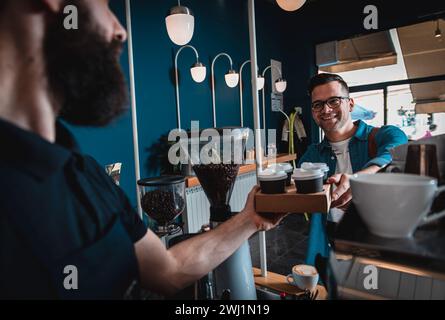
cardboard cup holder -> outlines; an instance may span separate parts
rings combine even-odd
[[[329,184],[324,184],[322,192],[305,194],[297,193],[294,185],[287,187],[285,193],[277,194],[266,194],[260,191],[255,196],[255,208],[257,212],[268,213],[272,212],[275,213],[328,213],[330,208],[331,199],[330,195],[331,187]]]

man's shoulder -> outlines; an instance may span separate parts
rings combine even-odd
[[[115,193],[120,188],[117,188],[112,178],[107,174],[105,169],[95,158],[91,156],[86,154],[82,154],[81,156],[83,160],[84,164],[85,171],[88,177],[92,181],[96,184],[101,186],[103,188],[108,190],[108,192]]]
[[[398,132],[404,133],[402,129],[397,126],[393,125],[385,125],[381,127],[380,126],[379,131],[382,130],[382,132],[395,132],[400,133]]]
[[[398,127],[394,125],[384,125],[379,127],[368,124],[360,119],[359,122],[359,127],[361,126],[365,131],[366,136],[370,136],[375,129],[375,140],[385,140],[389,139],[392,140],[396,139],[398,141],[402,143],[406,143],[408,139],[406,135],[403,130]]]
[[[394,125],[385,125],[381,127],[380,127],[376,135],[376,139],[385,140],[395,140],[400,143],[407,143],[408,139],[406,135],[403,130],[402,130],[398,127]]]
[[[305,153],[319,152],[321,147],[321,143],[311,143],[307,148],[306,152]]]
[[[319,162],[320,160],[321,152],[322,146],[321,148],[321,143],[313,143],[309,145],[304,153],[301,157],[299,161],[299,166],[304,162]]]
[[[13,164],[0,160],[0,198],[2,202],[11,201],[15,199],[8,196],[11,194],[23,192],[27,190],[31,190],[35,189],[37,191],[39,188],[39,183],[30,173],[25,170],[21,169]]]

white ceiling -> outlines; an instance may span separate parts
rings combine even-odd
[[[445,20],[440,20],[439,24],[442,34],[442,38],[435,38],[434,33],[437,27],[437,20],[434,20],[397,29],[400,43],[402,49],[406,70],[409,78],[419,78],[445,74]],[[412,93],[415,100],[435,100],[445,94],[445,80],[421,84],[415,84],[411,86]]]

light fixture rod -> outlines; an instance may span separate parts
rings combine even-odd
[[[265,97],[265,85],[261,91],[262,95],[262,109],[263,125],[263,129],[266,130],[266,116]],[[273,65],[271,64],[264,69],[262,73],[263,78],[265,79],[265,74],[267,71],[272,69],[272,67],[277,71],[281,79],[282,77],[282,71],[275,65]],[[272,82],[272,86],[274,85]]]
[[[266,71],[271,70],[272,66],[279,74],[281,79],[282,77],[282,73],[280,69],[275,65],[270,65],[268,66],[263,70],[262,75],[264,78]]]
[[[222,52],[224,53],[220,53],[212,60],[211,69],[211,76],[212,96],[212,100],[213,120],[213,127],[216,128],[216,99],[215,88],[214,69],[214,65],[217,59],[223,56],[227,57],[229,60],[230,64],[230,68],[232,71],[233,67],[233,61],[229,54]]]
[[[240,95],[240,123],[241,127],[244,127],[243,106],[243,94],[242,73],[244,66],[251,62],[250,60],[246,60],[241,66],[239,71],[240,75],[239,91]]]
[[[178,65],[178,57],[180,53],[183,49],[188,48],[192,49],[195,53],[196,59],[198,63],[199,61],[199,56],[198,52],[193,46],[189,45],[183,45],[177,52],[175,56],[175,83],[176,101],[177,121],[177,126],[178,130],[181,130],[180,100],[179,93],[179,86]]]

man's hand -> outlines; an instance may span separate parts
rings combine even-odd
[[[281,220],[288,214],[286,213],[257,213],[255,210],[254,195],[258,192],[260,188],[259,186],[255,186],[250,192],[247,199],[245,207],[242,212],[244,214],[249,215],[259,231],[267,231],[273,228],[278,225]]]
[[[331,208],[338,208],[344,210],[348,208],[351,202],[352,198],[352,193],[350,187],[350,179],[351,175],[347,174],[336,174],[332,176],[327,180],[327,184],[335,184],[337,188],[333,191],[332,196]],[[375,174],[382,168],[376,165],[372,165],[356,173],[359,174]]]
[[[343,210],[347,209],[352,199],[352,195],[350,187],[350,183],[349,179],[351,175],[345,174],[336,174],[332,176],[327,180],[327,184],[335,184],[336,188],[333,192],[332,195],[331,208],[338,208]]]

